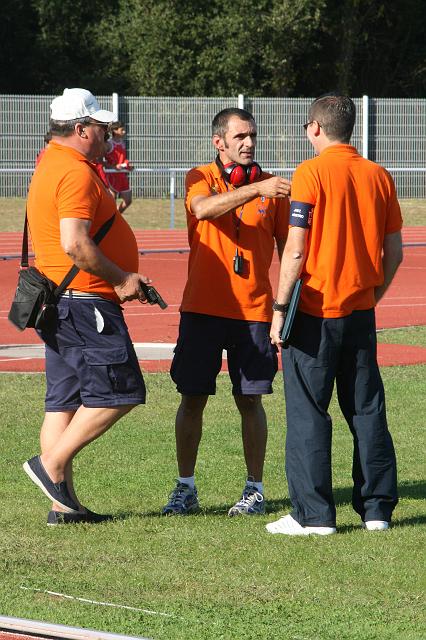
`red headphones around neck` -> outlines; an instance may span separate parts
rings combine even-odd
[[[250,184],[256,181],[262,174],[262,170],[259,164],[255,162],[247,166],[232,162],[224,165],[218,155],[216,158],[216,163],[220,170],[221,174],[225,181],[237,188],[247,184]]]

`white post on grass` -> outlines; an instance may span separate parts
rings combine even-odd
[[[114,113],[114,117],[116,121],[119,119],[119,100],[118,93],[113,93],[112,96],[112,112]]]
[[[243,94],[239,94],[238,97],[238,108],[240,109],[244,109],[244,96]]]
[[[170,177],[170,229],[174,229],[175,223],[175,172],[171,170]]]
[[[369,134],[369,98],[367,95],[363,95],[362,100],[362,153],[363,157],[368,159]]]

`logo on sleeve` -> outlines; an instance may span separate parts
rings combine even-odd
[[[258,203],[257,213],[263,217],[264,216],[267,214],[267,207],[265,203],[266,199],[265,196],[261,196],[260,200],[261,204]]]

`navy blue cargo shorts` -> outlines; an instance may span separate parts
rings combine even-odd
[[[57,328],[55,332],[38,332],[45,344],[47,388],[46,392],[45,407],[46,412],[74,411],[81,405],[94,408],[105,407],[111,408],[126,405],[144,404],[146,395],[145,384],[120,306],[112,302],[96,296],[80,297],[73,297],[68,293],[59,300]]]
[[[271,344],[269,334],[271,325],[267,322],[239,320],[189,312],[182,312],[178,339],[170,372],[179,392],[185,395],[214,395],[216,390],[216,378],[221,369],[223,349],[227,351],[228,369],[232,384],[232,394],[237,395],[260,395],[272,393],[272,383],[278,368],[277,347]]]

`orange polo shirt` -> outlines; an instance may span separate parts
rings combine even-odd
[[[229,318],[256,321],[271,321],[272,292],[269,277],[269,272],[274,250],[274,239],[285,240],[288,232],[289,199],[259,197],[212,220],[198,220],[191,211],[191,201],[196,196],[214,196],[233,188],[224,181],[215,162],[191,170],[186,176],[186,196],[185,201],[190,249],[188,268],[188,279],[183,295],[181,310],[185,312],[194,312]],[[232,265],[237,248],[244,260],[242,276],[235,273]],[[270,174],[263,174],[261,179],[269,178]]]
[[[307,205],[313,205],[312,222],[308,237],[307,257],[303,271],[304,285],[301,296],[300,309],[309,314],[321,317],[343,317],[355,310],[365,310],[375,306],[374,288],[383,284],[382,250],[385,234],[395,233],[402,228],[402,217],[392,178],[384,168],[360,156],[354,147],[344,144],[337,144],[326,148],[320,155],[301,164],[295,172],[292,183],[292,210],[299,203]]]
[[[116,213],[115,219],[112,226],[99,246],[103,254],[126,272],[137,272],[139,260],[137,245],[133,232],[124,217],[118,214],[114,198],[98,176],[94,166],[81,154],[75,150],[51,141],[34,173],[29,190],[27,206],[28,219],[32,242],[35,254],[35,264],[38,269],[57,284],[61,282],[73,263],[61,247],[60,236],[60,219],[65,218],[77,218],[92,221],[90,235],[93,236],[106,220]],[[108,299],[120,302],[110,283],[81,270],[71,283],[70,288],[80,291],[98,294]]]

